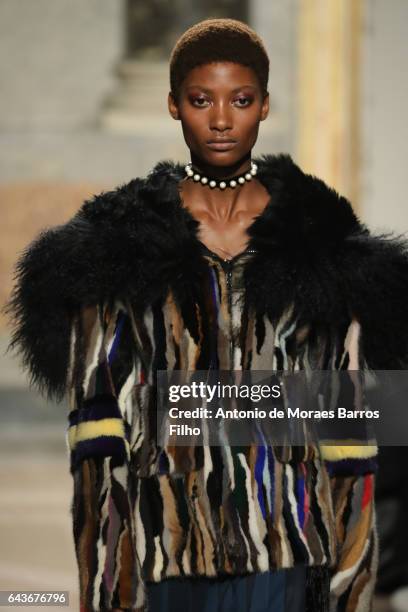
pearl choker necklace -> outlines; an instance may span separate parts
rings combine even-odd
[[[200,182],[204,185],[208,183],[211,188],[217,187],[224,190],[227,187],[235,188],[239,184],[243,184],[247,181],[250,181],[257,173],[258,167],[251,159],[251,170],[241,175],[237,175],[228,179],[221,180],[217,179],[211,179],[208,177],[202,175],[195,170],[194,170],[191,162],[184,167],[187,174],[187,178],[192,178],[196,182]]]

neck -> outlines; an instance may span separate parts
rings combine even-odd
[[[212,218],[225,222],[232,218],[238,207],[246,208],[249,198],[254,186],[246,182],[242,184],[237,184],[235,188],[222,189],[209,187],[210,179],[229,181],[227,180],[238,175],[243,175],[251,169],[251,151],[235,163],[227,166],[216,166],[206,163],[191,152],[191,162],[194,168],[199,174],[208,178],[208,183],[204,185],[199,182],[195,182],[186,178],[181,181],[178,186],[180,197],[184,206],[194,213],[209,214]]]

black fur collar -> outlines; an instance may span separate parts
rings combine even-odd
[[[109,192],[104,192],[85,202],[76,215],[65,224],[42,232],[26,249],[16,266],[16,284],[5,310],[13,319],[11,348],[19,350],[35,384],[51,396],[61,397],[64,391],[69,339],[70,316],[78,304],[99,302],[113,295],[131,299],[135,307],[142,309],[164,295],[171,285],[181,303],[198,289],[205,266],[197,236],[199,224],[181,204],[177,184],[185,174],[183,165],[167,160],[158,162],[146,178],[137,178]],[[245,279],[249,299],[255,307],[275,320],[290,303],[294,303],[301,320],[332,326],[338,325],[351,314],[362,322],[364,346],[370,366],[377,368],[405,368],[408,352],[408,260],[406,242],[391,236],[372,236],[356,216],[349,202],[316,177],[303,173],[287,154],[255,157],[259,169],[257,176],[272,196],[268,206],[249,228],[250,245],[257,253],[245,268]]]
[[[181,204],[177,183],[186,175],[181,164],[167,160],[158,162],[146,179],[138,178],[112,192],[102,194],[85,204],[77,217],[99,235],[94,238],[92,244],[97,240],[101,250],[109,249],[107,256],[101,253],[100,260],[105,262],[101,269],[102,275],[95,288],[103,287],[103,295],[111,289],[117,292],[143,297],[146,304],[153,302],[169,283],[178,285],[180,297],[196,283],[200,283],[200,272],[203,266],[198,239],[199,224]],[[364,230],[358,221],[348,201],[318,179],[304,174],[293,162],[289,155],[264,155],[256,160],[259,168],[257,177],[272,195],[268,206],[249,229],[249,246],[258,251],[248,279],[259,269],[259,276],[263,279],[264,269],[270,267],[278,256],[284,255],[289,262],[305,263],[308,259],[317,260],[325,253],[335,251],[349,235]],[[264,284],[252,281],[252,290],[264,293]],[[129,273],[134,266],[139,266],[137,275]],[[90,285],[87,281],[84,294],[89,293]],[[255,301],[259,304],[259,294]]]

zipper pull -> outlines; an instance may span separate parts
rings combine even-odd
[[[225,260],[227,264],[227,270],[226,274],[227,278],[227,285],[228,289],[231,289],[232,283],[232,267],[233,265],[232,260]]]

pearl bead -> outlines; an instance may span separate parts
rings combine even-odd
[[[216,186],[216,182],[217,181],[211,180],[209,184],[210,187],[213,188]]]
[[[240,184],[244,184],[245,183],[245,179],[244,177],[240,177],[239,176],[238,181]]]
[[[238,183],[234,180],[231,180],[230,182],[230,186],[233,188],[235,188],[237,184]]]
[[[200,180],[200,176],[199,174],[195,174],[193,178],[194,178],[194,182],[195,180],[196,182]]]
[[[203,184],[207,184],[208,180],[208,178],[206,177],[202,177],[201,179],[201,183]]]
[[[256,175],[257,171],[255,168],[252,168],[250,171],[251,175],[254,176]]]
[[[187,170],[187,175],[191,177],[192,175],[193,177],[194,172],[190,169]]]
[[[225,189],[226,187],[226,183],[223,181],[221,181],[219,186],[220,186],[221,189]]]
[[[250,173],[246,173],[245,175],[245,179],[249,181],[252,179],[252,175]]]

